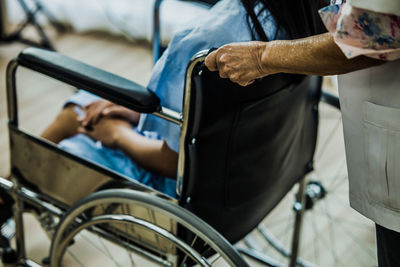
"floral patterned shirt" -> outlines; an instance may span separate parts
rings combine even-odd
[[[353,7],[343,1],[336,1],[335,3],[320,10],[320,15],[327,29],[333,36],[336,42],[347,58],[352,58],[363,55],[383,60],[395,60],[400,58],[400,16],[389,14],[374,12],[369,10]]]

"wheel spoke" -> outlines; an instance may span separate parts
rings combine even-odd
[[[339,258],[336,253],[335,249],[336,245],[333,231],[332,227],[333,225],[332,220],[332,216],[329,216],[328,218],[330,222],[328,225],[330,240],[330,245],[332,256],[336,265],[337,262],[340,262]],[[330,213],[330,207],[328,201],[324,201],[323,203],[325,204],[325,209],[329,215]]]
[[[70,251],[68,251],[68,254],[72,257],[74,261],[82,267],[85,267],[83,264],[78,258],[75,254]]]
[[[136,253],[141,255],[140,266],[149,266],[144,261],[156,263],[165,266],[175,266],[179,260],[179,266],[185,266],[190,262],[202,266],[209,266],[225,262],[229,265],[244,265],[243,261],[231,245],[217,235],[212,228],[200,221],[196,216],[165,200],[149,194],[138,193],[132,190],[112,190],[118,192],[116,197],[112,196],[105,192],[96,193],[96,197],[87,199],[82,205],[71,210],[60,224],[54,238],[54,244],[52,248],[52,262],[62,263],[63,256],[71,254],[70,240],[74,240],[81,243],[80,248],[86,248],[83,259],[84,264],[74,264],[78,266],[86,266],[87,261],[91,267],[107,264],[110,258],[113,262],[112,266],[135,266]],[[70,224],[87,213],[93,210],[95,215],[80,222],[71,228]],[[125,233],[130,229],[131,225],[136,225],[135,229],[143,237],[139,240],[135,235],[131,237]],[[187,241],[175,235],[178,228],[193,238]],[[135,207],[135,213],[138,217],[130,215],[129,207]],[[86,245],[86,238],[95,249]],[[94,237],[84,235],[88,230]],[[165,225],[168,221],[172,222],[171,226]],[[118,207],[109,213],[111,207]],[[75,238],[79,235],[84,238]],[[169,252],[168,247],[173,248]],[[107,213],[101,214],[102,210]],[[61,266],[56,263],[55,267]],[[152,236],[156,235],[157,240]],[[182,261],[177,258],[181,257]]]
[[[184,260],[183,258],[181,265],[180,263],[180,267],[183,267],[187,259],[188,255],[185,255]],[[196,235],[191,243],[191,245],[189,246],[193,247],[198,237],[197,235]]]
[[[211,266],[218,260],[221,259],[221,255],[217,255],[219,256],[217,257],[210,262]]]
[[[108,257],[115,265],[115,266],[119,267],[121,266],[114,258],[110,252],[108,248],[105,244],[103,238],[99,238],[101,237],[99,235],[98,238],[106,253],[106,257],[107,255]]]

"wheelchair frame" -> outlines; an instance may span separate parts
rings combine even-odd
[[[304,177],[299,184],[299,188],[293,208],[296,214],[291,251],[290,253],[277,242],[264,235],[265,239],[278,251],[287,258],[290,258],[290,262],[289,266],[294,267],[297,263],[301,266],[311,266],[310,263],[304,262],[298,258],[299,244],[300,240],[301,228],[304,210],[306,192],[307,188],[307,182]],[[153,28],[152,49],[153,63],[155,64],[165,50],[161,43],[161,28],[160,13],[161,5],[163,0],[155,0],[153,8]],[[254,247],[258,247],[256,244],[248,243],[248,249],[244,248],[237,248],[240,252],[269,266],[279,266],[279,264],[273,259],[260,254]],[[340,110],[340,105],[338,97],[326,91],[322,91],[321,96],[321,101],[327,103],[327,104]],[[180,179],[180,186],[176,188],[179,194],[182,188],[182,179]],[[193,0],[193,2],[200,2],[206,5],[206,3],[200,0]],[[181,147],[183,147],[183,143],[180,143]],[[309,169],[313,169],[311,165]],[[182,169],[180,173],[183,173]]]
[[[18,263],[30,266],[41,266],[26,258],[22,213],[27,210],[26,203],[29,209],[38,210],[44,216],[43,221],[50,220],[43,225],[52,233],[64,220],[55,225],[50,216],[62,218],[65,211],[69,210],[69,205],[74,204],[73,198],[77,196],[69,196],[61,200],[32,190],[21,183],[24,179],[17,169],[12,168],[12,182],[0,177],[0,186],[11,194],[16,201],[13,208],[16,225],[16,239]],[[15,139],[34,141],[33,143],[61,153],[68,158],[84,163],[95,169],[105,172],[102,183],[115,179],[123,181],[120,175],[70,154],[59,149],[45,140],[38,139],[23,131],[18,128],[18,116],[16,82],[16,72],[19,65],[69,84],[74,85],[73,81],[65,78],[64,73],[53,75],[40,68],[35,69],[31,63],[23,60],[19,56],[10,62],[7,68],[7,92],[10,140],[11,144],[11,154],[17,150],[24,150],[26,146],[13,146]],[[175,206],[175,212],[179,214],[186,214],[183,220],[183,225],[193,229],[193,225],[198,225],[206,234],[195,228],[194,232],[205,240],[218,243],[223,247],[212,247],[215,251],[226,255],[231,265],[247,266],[232,246],[220,235],[203,221],[194,215],[175,204],[176,200],[138,183],[132,182],[129,187],[141,192],[145,192],[155,195],[162,206],[171,209],[171,205]],[[188,67],[185,89],[185,99],[184,109],[182,114],[161,106],[151,113],[179,125],[182,129],[180,143],[184,142],[185,134],[187,127],[187,116],[189,109],[188,102],[191,92],[191,77],[194,66],[205,58],[207,52],[201,52],[194,57]],[[185,148],[181,147],[179,155],[177,183],[177,193],[181,193],[184,170],[185,156]],[[152,255],[139,247],[131,248],[136,252],[158,263],[168,266],[163,260]],[[177,237],[165,235],[162,230],[155,226],[148,228],[179,245]],[[195,252],[189,250],[189,255],[193,256],[201,266],[210,266]],[[99,95],[107,97],[106,93],[95,91]],[[89,91],[94,91],[88,86],[82,86]],[[145,223],[135,220],[140,225],[145,226]],[[123,221],[130,219],[116,216]],[[116,218],[101,218],[105,220],[113,220]],[[31,161],[26,165],[34,165]],[[138,90],[147,90],[142,87]],[[11,157],[12,163],[15,158]],[[56,186],[52,188],[57,191]],[[94,186],[91,190],[95,190]]]
[[[21,185],[19,174],[17,170],[13,170],[14,180],[9,181],[0,177],[0,186],[10,192],[15,198],[16,202],[14,206],[14,211],[17,230],[16,239],[19,262],[25,264],[32,266],[39,266],[26,258],[22,214],[26,209],[24,206],[25,203],[50,215],[61,218],[64,212],[70,207],[61,201],[34,191]],[[188,124],[188,115],[190,111],[190,100],[192,84],[192,76],[195,66],[200,62],[204,61],[207,52],[203,51],[194,56],[187,68],[185,86],[184,105],[182,114],[164,107],[161,107],[152,113],[157,116],[172,122],[181,126],[180,148],[178,161],[177,190],[179,196],[182,192],[182,187],[185,168],[185,151],[184,146]],[[16,71],[19,66],[27,67],[34,70],[32,63],[17,58],[10,62],[7,69],[7,91],[10,141],[13,135],[31,140],[53,150],[54,146],[43,140],[37,139],[18,129],[18,118],[16,84]],[[300,263],[297,258],[302,218],[304,210],[305,189],[306,185],[304,178],[300,184],[295,205],[296,216],[295,229],[292,241],[292,250],[289,255],[291,259],[290,266],[295,266]],[[64,82],[74,85],[73,81],[62,76],[62,73],[54,76],[44,70],[39,68],[37,71]],[[323,92],[322,99],[339,108],[339,103],[337,97]],[[155,192],[145,186],[134,182],[134,186],[138,191],[147,192]],[[111,171],[106,171],[104,175],[110,179],[114,178],[121,181],[120,177]],[[245,254],[252,257],[257,258],[257,254],[250,250],[241,249],[240,251]],[[87,85],[85,89],[105,97],[110,96],[106,93],[93,90]],[[112,99],[117,103],[129,107],[128,101]],[[160,193],[156,193],[157,197],[170,201],[174,201],[170,198]],[[141,253],[150,258],[153,257],[139,248],[135,248],[137,253]],[[67,157],[80,161],[81,159],[64,152]],[[277,266],[274,262],[264,261],[268,266]],[[51,231],[55,231],[56,225],[47,225]],[[230,252],[230,256],[237,258],[238,255],[234,252]],[[215,231],[205,223],[206,227],[210,232]],[[100,167],[89,163],[95,169]],[[222,238],[222,243],[228,242]],[[233,250],[228,244],[228,250]],[[163,262],[153,258],[157,262],[161,263]]]

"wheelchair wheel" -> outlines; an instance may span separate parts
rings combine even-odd
[[[374,224],[349,206],[349,198],[347,170],[344,147],[341,114],[339,110],[324,103],[320,103],[320,121],[317,148],[314,159],[314,170],[306,177],[305,186],[305,210],[301,227],[297,266],[353,267],[376,266],[377,261],[376,257],[375,228]],[[287,266],[291,253],[292,240],[295,222],[295,197],[298,191],[298,185],[292,190],[245,241],[249,247],[253,248]]]
[[[220,235],[203,221],[188,211],[173,203],[156,196],[132,190],[117,189],[115,190],[107,190],[95,193],[80,201],[70,209],[60,224],[53,238],[50,256],[51,266],[174,266],[248,266],[231,245]]]

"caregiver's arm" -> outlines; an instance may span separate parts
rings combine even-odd
[[[135,163],[148,170],[167,177],[176,178],[178,154],[169,147],[165,141],[152,139],[143,136],[133,130],[131,124],[125,120],[107,117],[103,117],[96,124],[92,125],[92,129],[88,130],[83,127],[78,128],[78,132],[86,134],[92,138],[100,141],[105,145],[109,147],[117,148],[125,152]]]
[[[206,65],[212,71],[219,71],[221,77],[228,78],[237,83],[244,86],[258,78],[277,73],[283,73],[319,75],[328,75],[341,74],[381,64],[385,61],[382,61],[362,56],[351,59],[347,59],[335,42],[331,34],[326,33],[306,38],[294,40],[279,40],[268,42],[258,42],[236,43],[226,45],[211,53],[206,59]]]

